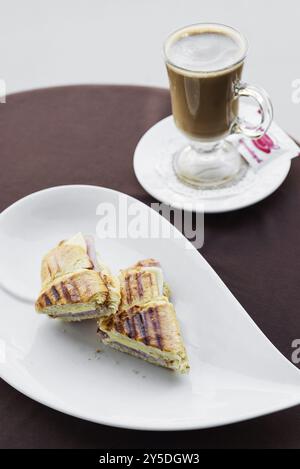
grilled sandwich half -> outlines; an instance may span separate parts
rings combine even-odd
[[[41,274],[42,288],[36,303],[37,312],[47,314],[51,317],[58,318],[68,321],[79,321],[87,319],[98,318],[105,315],[109,315],[117,311],[120,301],[120,288],[118,278],[111,275],[107,267],[100,262],[96,252],[93,238],[80,233],[69,240],[63,241],[46,255],[42,261]]]
[[[163,272],[160,263],[154,259],[147,259],[137,263],[131,267],[121,271],[119,278],[120,283],[121,299],[120,310],[126,310],[134,306],[139,306],[148,302],[164,297],[169,298],[170,293],[168,287],[163,278]]]
[[[102,342],[118,350],[142,359],[151,363],[157,365],[182,373],[187,372],[189,368],[188,359],[181,335],[179,326],[173,305],[166,299],[152,301],[147,303],[142,306],[136,306],[131,308],[126,311],[120,311],[107,317],[100,319],[98,323],[98,332],[101,338]]]

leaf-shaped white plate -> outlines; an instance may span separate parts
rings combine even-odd
[[[112,190],[90,186],[65,186],[49,189],[30,195],[11,206],[0,215],[0,280],[3,288],[0,292],[1,311],[0,322],[0,373],[2,378],[24,394],[50,407],[87,420],[122,427],[153,430],[173,430],[211,427],[244,420],[300,404],[300,371],[280,354],[259,329],[209,265],[194,248],[188,249],[186,241],[172,226],[170,239],[132,239],[124,236],[96,241],[103,258],[115,272],[139,259],[151,256],[160,259],[168,282],[171,286],[175,305],[190,359],[191,371],[187,376],[180,376],[100,345],[96,333],[96,322],[90,321],[79,324],[67,324],[36,314],[31,302],[39,290],[39,272],[41,256],[58,241],[79,231],[94,234],[99,220],[96,210],[99,202],[115,208],[116,216],[130,217],[130,207],[134,204],[132,212],[138,207],[146,216],[160,217],[149,208],[132,198]],[[168,221],[161,219],[164,228],[168,228]]]

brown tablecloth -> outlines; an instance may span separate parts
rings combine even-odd
[[[133,152],[140,137],[151,125],[171,113],[168,91],[153,88],[122,86],[73,86],[38,90],[8,96],[7,104],[0,104],[0,210],[29,193],[51,186],[65,184],[95,184],[123,191],[147,203],[153,201],[136,180],[132,165]],[[241,211],[205,217],[205,242],[202,253],[263,331],[287,358],[291,359],[293,339],[300,338],[300,290],[299,283],[300,261],[300,183],[300,161],[296,160],[286,181],[276,193],[261,203]],[[300,407],[250,421],[221,428],[189,432],[151,433],[116,429],[90,423],[59,413],[33,401],[16,391],[4,382],[0,380],[0,447],[27,448],[169,448],[260,448],[300,448]]]

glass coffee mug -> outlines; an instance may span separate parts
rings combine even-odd
[[[174,168],[177,175],[182,181],[202,189],[219,188],[243,176],[246,170],[246,164],[234,146],[224,139],[232,134],[242,134],[253,139],[258,139],[266,133],[273,119],[273,108],[267,93],[259,87],[248,85],[241,81],[244,62],[247,54],[247,42],[243,35],[231,27],[219,24],[206,24],[202,23],[185,27],[171,34],[167,39],[164,46],[165,60],[169,78],[173,115],[177,128],[189,139],[189,144],[174,155]],[[258,125],[246,123],[239,117],[239,97],[248,97],[254,99],[258,104],[260,119]]]

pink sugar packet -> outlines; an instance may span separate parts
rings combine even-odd
[[[255,171],[257,171],[263,168],[267,165],[280,160],[290,160],[300,155],[300,148],[274,121],[267,133],[262,138],[255,140],[250,139],[241,135],[236,135],[232,137],[232,141],[237,147],[239,152]],[[253,122],[253,112],[258,112],[253,110],[253,106],[247,106],[246,109],[247,120],[251,121],[251,114]]]

